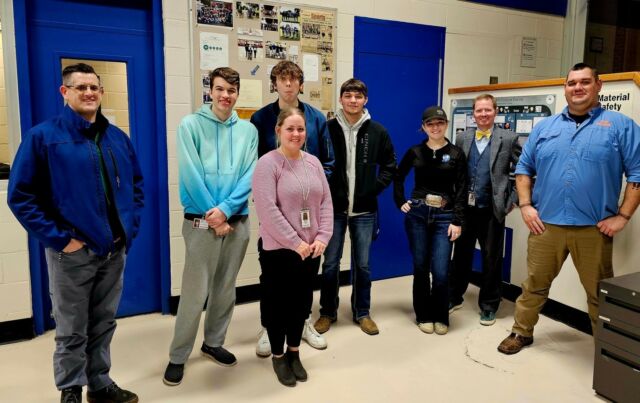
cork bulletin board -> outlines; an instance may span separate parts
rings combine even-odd
[[[252,113],[278,98],[269,78],[271,70],[280,60],[289,60],[299,65],[304,73],[304,88],[299,98],[324,112],[335,111],[335,69],[337,9],[257,1],[237,1],[193,0],[191,5],[193,44],[194,92],[197,105],[210,102],[208,74],[214,68],[228,66],[240,72],[241,86],[236,108],[241,118],[248,119]]]

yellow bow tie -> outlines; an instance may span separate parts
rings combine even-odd
[[[483,130],[476,130],[476,132],[475,136],[477,140],[481,140],[484,136],[485,137],[488,139],[490,138],[491,134],[491,130],[481,131]]]

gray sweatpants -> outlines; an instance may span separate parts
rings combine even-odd
[[[110,357],[110,345],[116,326],[115,316],[122,292],[122,276],[126,257],[124,248],[108,256],[98,256],[85,246],[78,251],[66,254],[47,248],[45,254],[48,266],[49,284],[53,315],[56,323],[56,347],[53,358],[55,383],[59,390],[72,386],[88,385],[89,390],[94,391],[109,385],[113,382],[109,376],[111,364]]]
[[[245,217],[230,225],[235,229],[225,237],[217,237],[213,229],[204,230],[192,228],[193,221],[184,219],[182,233],[185,241],[186,253],[180,300],[176,319],[174,335],[170,348],[170,362],[184,365],[192,351],[196,336],[203,307],[207,300],[204,328],[204,339],[207,346],[218,347],[223,345],[234,307],[236,298],[235,282],[249,242],[249,218]]]

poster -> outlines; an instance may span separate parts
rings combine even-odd
[[[233,15],[232,10],[234,5],[230,2],[211,0],[197,0],[196,3],[197,23],[202,24],[216,26],[233,27]]]
[[[228,36],[229,35],[209,32],[200,32],[200,70],[212,70],[218,67],[229,66],[228,40]]]
[[[236,17],[240,19],[255,19],[259,18],[260,14],[260,9],[259,4],[255,3],[236,1]]]
[[[303,54],[303,71],[305,82],[312,82],[319,81],[319,56],[314,54]]]
[[[297,64],[299,63],[299,46],[297,45],[291,45],[290,47],[289,45],[288,60],[291,61]]]
[[[632,117],[632,96],[630,91],[602,91],[599,95],[599,101],[603,109],[619,112],[627,116]]]
[[[277,18],[262,18],[261,21],[261,30],[266,31],[270,31],[277,32],[278,30],[278,22]]]
[[[333,112],[333,77],[322,77],[322,100],[321,109],[326,110]]]
[[[519,142],[524,144],[533,127],[543,119],[555,113],[556,99],[555,95],[536,95],[532,96],[496,97],[498,108],[495,123],[497,127],[516,132],[520,135]],[[475,128],[476,124],[472,113],[473,99],[456,99],[451,101],[451,114],[453,118],[452,133],[456,135],[464,131],[469,128]]]
[[[521,43],[521,59],[520,66],[523,67],[536,68],[537,46],[537,38],[523,37]]]
[[[259,109],[263,106],[262,93],[262,81],[254,79],[241,79],[242,89],[239,93],[238,99],[236,103],[236,108],[242,108]]]
[[[314,53],[332,53],[333,31],[334,21],[333,14],[326,12],[303,10],[301,16],[302,36],[301,43],[303,52]]]
[[[300,40],[300,8],[287,7],[281,6],[279,12],[279,32],[281,40],[293,40],[297,41]]]
[[[284,42],[278,42],[266,41],[266,57],[271,59],[284,60],[287,58],[287,44]]]
[[[264,45],[262,41],[249,38],[239,38],[237,42],[238,58],[241,61],[260,61],[264,60]]]

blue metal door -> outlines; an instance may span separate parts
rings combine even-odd
[[[399,161],[410,146],[422,141],[426,138],[420,130],[422,111],[428,106],[436,104],[441,100],[445,37],[445,28],[375,19],[355,17],[354,75],[366,83],[369,91],[367,107],[373,119],[382,123],[389,131]],[[412,274],[412,262],[404,226],[404,217],[394,204],[391,186],[379,198],[380,237],[373,243],[370,259],[373,280]],[[413,188],[413,176],[406,178],[405,187],[407,194]]]
[[[29,0],[14,2],[16,25],[16,43],[19,68],[21,123],[24,130],[61,112],[63,105],[58,89],[61,84],[61,59],[83,59],[122,62],[126,64],[130,134],[144,175],[145,207],[140,231],[128,256],[124,277],[124,292],[118,313],[121,316],[168,310],[169,286],[168,211],[165,120],[164,107],[164,76],[160,0],[99,0],[95,1],[69,0]],[[36,240],[30,239],[30,251],[34,320],[36,334],[55,326],[50,317],[50,302],[48,293],[46,268],[41,247]]]

